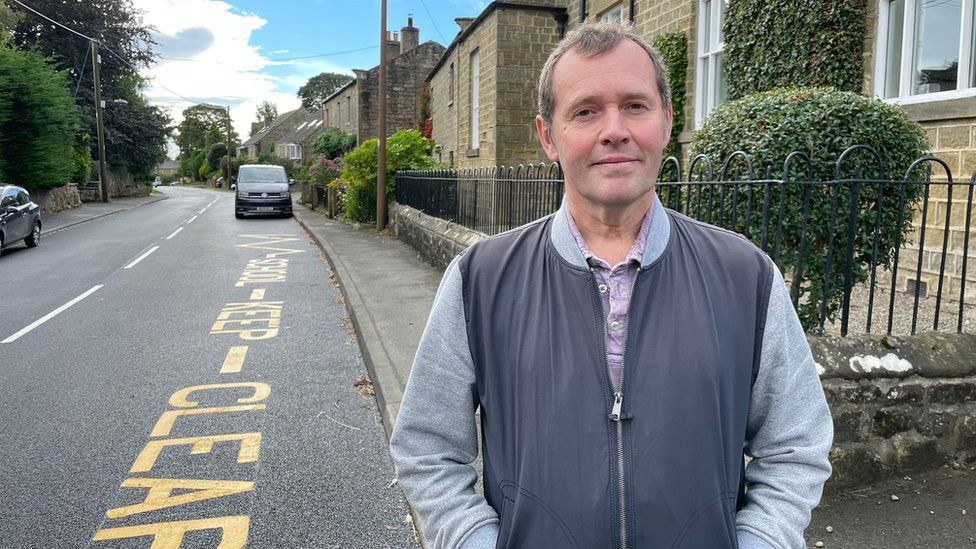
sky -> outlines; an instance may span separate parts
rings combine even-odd
[[[258,103],[271,100],[281,114],[298,107],[297,90],[311,77],[326,71],[352,75],[352,68],[369,69],[379,64],[380,0],[133,0],[134,7],[142,12],[143,22],[155,29],[156,50],[160,57],[156,65],[142,72],[151,79],[145,93],[151,102],[165,108],[177,124],[181,121],[183,109],[197,103],[209,103],[230,107],[234,128],[243,140],[248,137]],[[393,32],[406,25],[409,14],[413,15],[415,27],[419,27],[421,44],[431,39],[447,46],[459,30],[453,18],[478,16],[489,0],[387,0],[387,29]]]

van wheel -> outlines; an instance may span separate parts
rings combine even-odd
[[[239,219],[243,218],[243,214],[239,213],[240,212],[235,212],[235,216],[238,220]]]

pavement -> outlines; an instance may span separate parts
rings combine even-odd
[[[389,437],[400,405],[414,355],[443,272],[421,259],[413,249],[385,232],[379,233],[371,226],[350,225],[314,212],[296,202],[294,216],[323,251],[342,290],[368,370],[373,379],[385,429]],[[942,468],[927,473],[852,490],[827,491],[805,535],[809,546],[843,549],[921,548],[942,549],[976,548],[976,472],[972,469],[953,470]]]
[[[45,215],[42,216],[42,236],[57,232],[75,225],[149,204],[169,198],[164,194],[151,194],[145,197],[119,198],[111,199],[108,203],[96,202],[83,203],[81,207]]]

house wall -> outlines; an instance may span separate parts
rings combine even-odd
[[[421,88],[427,76],[437,63],[446,48],[431,40],[414,49],[401,54],[387,63],[387,123],[388,135],[404,129],[419,129],[421,110]],[[378,96],[379,66],[358,75],[356,86],[359,94],[359,118],[358,143],[379,136],[379,105]]]
[[[323,104],[323,127],[335,127],[350,135],[358,135],[359,126],[358,108],[359,104],[358,81],[338,95],[331,98]]]
[[[461,168],[483,167],[496,165],[496,136],[495,129],[497,56],[497,37],[498,11],[496,10],[483,21],[457,48],[460,61],[458,72],[458,92],[455,99],[458,119],[457,129],[458,141],[458,151],[456,155],[456,165]],[[479,121],[479,147],[476,151],[471,148],[472,142],[470,134],[471,126],[471,54],[477,49],[479,53],[480,102]]]
[[[432,138],[435,143],[435,156],[440,162],[456,165],[459,158],[458,123],[458,113],[462,103],[459,96],[459,80],[457,76],[459,67],[465,66],[459,55],[459,48],[451,52],[450,57],[430,79],[431,99],[430,103],[432,126]],[[453,96],[450,94],[453,85]],[[454,77],[450,74],[453,69]]]

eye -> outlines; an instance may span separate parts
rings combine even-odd
[[[647,106],[645,104],[641,103],[630,103],[632,104],[628,104],[626,108],[629,110],[636,111],[640,111],[647,110]]]
[[[577,110],[574,117],[579,118],[584,118],[592,115],[595,112],[591,109],[587,108],[582,108]]]

